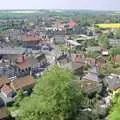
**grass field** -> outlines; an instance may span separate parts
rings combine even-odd
[[[120,23],[110,23],[106,24],[96,24],[96,28],[97,27],[105,29],[111,29],[112,28],[116,29],[120,29]]]

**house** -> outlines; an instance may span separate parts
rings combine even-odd
[[[84,62],[82,60],[84,59],[79,59],[79,57],[77,58],[75,58],[75,60],[71,62],[71,68],[73,72],[76,76],[76,77],[80,77],[80,81],[82,79],[84,71]]]
[[[47,36],[44,36],[40,35],[40,31],[32,31],[25,33],[23,36],[23,41],[25,45],[35,45],[43,42],[49,40],[45,37]]]
[[[72,48],[73,47],[81,46],[81,44],[75,41],[71,40],[67,40],[66,43],[68,44],[66,45]]]
[[[101,52],[102,56],[108,56],[109,54],[108,50],[102,50]]]
[[[56,59],[58,64],[63,65],[70,62],[70,57],[66,54],[64,54],[60,56]]]
[[[65,44],[65,35],[54,35],[54,43],[57,44]]]
[[[97,82],[101,82],[101,79],[99,77],[99,69],[96,67],[92,67],[92,69],[91,67],[89,71],[83,78],[83,80],[88,80]]]
[[[18,78],[15,80],[11,81],[10,85],[13,90],[17,91],[23,89],[21,90],[25,90],[32,89],[34,87],[35,83],[35,82],[32,76],[26,76],[24,77]]]
[[[25,37],[24,38],[23,41],[26,42],[33,42],[34,43],[40,41],[42,38],[38,35],[39,36],[32,34],[27,34],[23,36]]]
[[[0,88],[4,85],[9,83],[11,81],[9,81],[7,76],[0,76]]]
[[[5,96],[7,98],[12,97],[13,93],[12,87],[11,89],[10,86],[5,84],[5,86],[4,84],[2,88],[1,89],[1,94]]]
[[[76,81],[79,86],[80,84],[80,86],[84,91],[85,93],[90,94],[97,92],[100,92],[102,88],[102,84],[99,84],[98,82],[86,80],[78,80]]]
[[[25,56],[23,55],[19,57],[16,61],[16,67],[18,72],[19,70],[19,73],[23,74],[23,76],[29,75],[30,73],[30,71],[35,74],[36,73],[38,73],[44,70],[48,65],[48,64],[45,54],[42,53],[40,54],[33,56],[35,57],[31,56]]]
[[[15,97],[13,97],[17,94],[15,92],[10,86],[11,81],[9,79],[10,83],[8,84],[6,84],[1,87],[1,91],[0,96],[1,94],[1,99],[3,100],[5,105],[7,105],[7,103],[9,103],[15,100]]]
[[[0,55],[20,55],[26,52],[26,49],[21,47],[13,47],[15,48],[9,47],[3,47],[5,48],[0,48]]]
[[[80,63],[84,63],[85,59],[84,55],[79,53],[80,54],[71,54],[71,59],[73,62]]]
[[[99,68],[103,66],[104,64],[105,66],[106,60],[102,57],[97,57],[95,61],[95,65]]]
[[[12,120],[12,118],[10,116],[8,111],[6,107],[2,107],[1,109],[0,107],[0,120]]]
[[[109,44],[112,46],[119,46],[120,44],[120,39],[109,39]]]
[[[106,60],[100,57],[96,58],[97,59],[88,57],[86,58],[85,59],[85,64],[87,64],[91,66],[92,67],[97,66],[98,68],[103,66],[106,62]]]
[[[27,58],[28,57],[26,57],[23,55],[19,56],[16,60],[16,67],[21,70],[24,70],[29,68],[30,66],[31,68],[31,65]]]
[[[112,60],[117,63],[120,63],[120,55],[117,55],[113,57]]]
[[[71,63],[72,71],[73,71],[75,75],[80,76],[82,73],[83,75],[83,71],[84,61],[85,59],[83,55],[79,54],[72,54],[71,57]]]
[[[111,74],[111,75],[105,77],[104,82],[104,83],[108,88],[110,91],[114,92],[119,89],[120,89],[120,76],[115,74]]]
[[[22,41],[23,39],[23,33],[25,33],[21,30],[17,29],[9,29],[8,31],[8,35],[6,36],[8,36],[10,40],[17,40]]]
[[[3,59],[1,60],[0,61],[0,75],[3,75],[4,73],[5,68],[9,67],[10,66],[10,62],[8,61],[4,61]]]
[[[86,65],[87,64],[91,66],[95,66],[95,61],[97,61],[93,58],[88,57],[84,59],[86,60],[84,61]]]
[[[71,20],[68,22],[69,29],[70,28],[74,28],[77,24],[75,21]]]

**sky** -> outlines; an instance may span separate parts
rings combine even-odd
[[[0,9],[84,9],[101,10],[115,10],[120,11],[120,0],[1,0],[0,5]]]

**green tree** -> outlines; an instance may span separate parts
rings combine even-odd
[[[14,105],[15,107],[19,107],[20,103],[23,99],[24,98],[24,94],[23,91],[19,90],[21,91],[18,91],[16,96]]]
[[[100,36],[99,41],[100,45],[105,48],[109,48],[109,42],[106,34],[104,34]]]
[[[110,111],[110,113],[108,117],[109,120],[120,120],[120,93],[119,93],[116,95],[115,96],[113,99],[113,105]]]
[[[113,57],[120,54],[120,48],[118,47],[114,48],[111,48],[110,51],[110,55],[112,55],[112,57]]]
[[[34,89],[34,90],[33,94],[29,97],[24,99],[21,104],[20,111],[19,119],[22,120],[70,120],[70,119],[74,120],[74,118],[76,115],[78,111],[84,103],[84,97],[82,93],[82,89],[81,91],[77,86],[73,87],[74,85],[72,84],[73,82],[74,77],[72,73],[68,70],[64,70],[58,67],[56,67],[49,72],[48,72],[39,80]]]
[[[92,52],[90,51],[87,53],[86,54],[87,57],[98,58],[96,57],[100,56],[100,53],[96,52]]]
[[[120,39],[120,30],[117,30],[115,33],[114,37],[117,39]]]

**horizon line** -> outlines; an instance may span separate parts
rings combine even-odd
[[[109,11],[107,12],[111,11],[115,12],[113,11],[120,11],[120,10],[111,10],[107,9],[109,10],[105,9],[82,9],[68,8],[57,8],[59,9],[55,8],[22,8],[16,9],[18,8],[14,8],[12,9],[0,9],[0,11],[13,11],[11,10],[15,11],[20,10],[21,11],[25,10],[23,11],[28,11],[32,10],[33,11],[46,10],[54,10],[52,11],[57,10],[61,10],[62,11],[67,10],[80,11]]]

